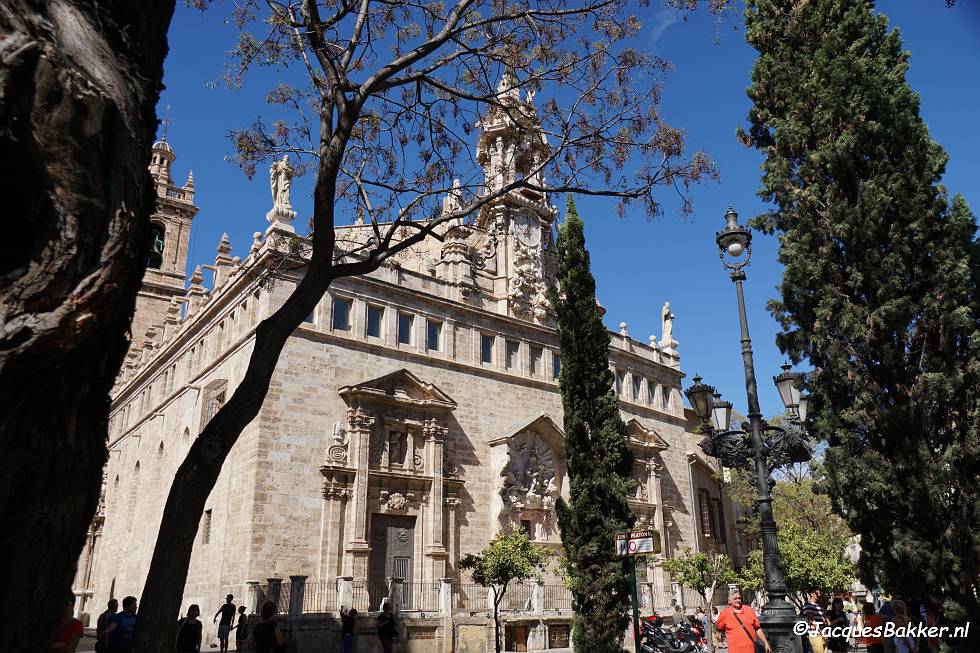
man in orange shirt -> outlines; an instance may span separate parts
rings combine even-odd
[[[761,625],[755,612],[750,606],[743,606],[740,591],[733,589],[729,592],[728,607],[721,611],[716,623],[717,628],[725,633],[728,644],[728,653],[755,653],[755,641],[759,641],[768,653],[772,650],[761,629]]]
[[[881,614],[876,614],[874,606],[871,602],[865,602],[862,608],[864,619],[864,627],[870,629],[878,627],[883,627],[884,622],[884,618]],[[883,653],[884,649],[882,637],[869,636],[860,638],[867,649],[867,653]]]

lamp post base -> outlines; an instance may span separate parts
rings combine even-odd
[[[803,636],[794,633],[794,625],[804,619],[797,612],[793,605],[780,596],[768,602],[760,608],[760,620],[763,631],[771,647],[773,653],[803,653]]]

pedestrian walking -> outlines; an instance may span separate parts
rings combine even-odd
[[[906,603],[902,600],[892,599],[891,606],[895,614],[893,621],[898,629],[907,630],[912,622],[908,615],[908,608]],[[909,637],[906,632],[900,636],[897,631],[894,640],[896,653],[919,653],[919,649],[916,641],[914,637]]]
[[[378,635],[381,642],[383,653],[392,653],[394,642],[398,638],[396,618],[392,612],[391,603],[386,601],[381,614],[377,617],[378,631]]]
[[[200,653],[203,629],[203,625],[199,619],[200,613],[199,605],[193,604],[189,606],[186,617],[179,620],[177,626],[177,632],[175,640],[175,653]]]
[[[850,648],[856,648],[857,643],[855,634],[857,630],[859,617],[856,608],[849,608],[845,610],[845,612],[847,618],[848,626],[850,630],[847,641]]]
[[[226,603],[219,608],[214,617],[213,623],[217,622],[220,615],[220,622],[218,625],[218,633],[219,645],[221,653],[227,652],[228,648],[228,642],[232,625],[236,612],[236,607],[233,602],[234,596],[230,594],[226,596]]]
[[[109,653],[128,653],[137,621],[137,599],[132,596],[126,596],[122,602],[122,611],[113,615],[107,628],[108,648]]]
[[[819,602],[820,598],[820,594],[818,590],[814,589],[808,593],[808,600],[804,605],[802,609],[802,614],[806,619],[815,623],[820,627],[827,623],[823,609]]]
[[[843,634],[843,629],[849,625],[848,619],[843,607],[843,600],[839,598],[835,598],[832,603],[831,609],[826,616],[830,626],[833,630],[827,641],[827,649],[835,653],[846,653],[848,646],[846,637]]]
[[[236,652],[245,651],[248,634],[248,620],[245,606],[239,606],[238,611],[238,619],[237,624],[232,628],[235,630]]]
[[[749,606],[742,604],[741,593],[733,588],[729,593],[729,604],[720,614],[717,621],[717,627],[724,632],[727,640],[729,653],[759,653],[771,651],[769,643],[766,639],[755,611]]]
[[[342,624],[342,629],[343,647],[344,653],[353,653],[354,649],[357,610],[352,608],[348,611],[345,607],[341,607],[340,613]]]
[[[702,632],[707,636],[708,630],[708,617],[703,607],[699,606],[696,609],[695,616],[699,622],[702,628]]]
[[[711,619],[713,626],[711,634],[715,648],[721,647],[722,643],[723,633],[717,626],[717,621],[719,616],[719,612],[717,606],[711,606]]]
[[[98,616],[96,623],[96,640],[95,649],[96,653],[108,653],[108,640],[106,631],[113,615],[117,613],[118,609],[118,602],[114,597],[107,602],[107,609]]]
[[[55,637],[49,649],[52,653],[74,653],[83,634],[84,630],[81,621],[74,618],[74,614],[75,596],[73,594],[69,596],[63,615],[56,628],[55,633]]]
[[[861,637],[861,642],[866,648],[868,653],[884,653],[883,638],[880,630],[876,637],[874,629],[883,629],[884,623],[884,617],[876,613],[873,603],[867,602],[863,606],[863,626],[869,635]]]
[[[277,609],[276,604],[271,601],[266,601],[261,608],[260,614],[261,620],[255,627],[252,634],[255,645],[255,653],[280,653],[285,650],[285,641],[281,630],[274,619]]]

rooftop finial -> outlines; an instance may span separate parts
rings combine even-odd
[[[167,140],[167,134],[169,126],[172,122],[170,117],[171,109],[171,105],[167,105],[166,108],[165,117],[160,121],[162,126],[162,134],[160,140],[165,141]]]

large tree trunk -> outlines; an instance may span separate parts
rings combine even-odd
[[[144,266],[144,236],[153,202],[147,170],[173,1],[4,0],[0,5],[0,176],[6,232],[0,246],[0,427],[4,449],[0,473],[0,520],[8,536],[0,539],[0,576],[4,581],[0,635],[3,651],[46,651],[57,620],[63,615],[75,570],[99,496],[106,446],[109,392],[126,353],[129,326]]]

